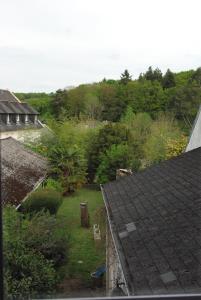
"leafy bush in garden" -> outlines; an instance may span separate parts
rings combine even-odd
[[[128,128],[122,124],[118,123],[114,124],[111,123],[107,124],[98,131],[91,141],[88,146],[88,175],[91,182],[94,178],[98,168],[101,162],[103,155],[110,149],[112,145],[127,144],[130,137],[130,132]]]
[[[169,139],[167,140],[166,149],[166,159],[168,159],[172,157],[180,155],[185,149],[187,145],[187,137],[183,135],[182,135],[175,139]]]
[[[158,163],[163,160],[170,157],[174,156],[174,151],[171,150],[171,148],[170,141],[179,140],[182,134],[181,135],[181,130],[180,130],[175,122],[174,118],[171,118],[164,115],[162,115],[151,125],[150,130],[150,135],[148,136],[146,141],[143,147],[144,149],[144,157],[147,162],[147,165],[150,165],[154,163]],[[178,154],[182,152],[181,151],[177,152]]]
[[[112,180],[115,180],[116,176],[116,170],[120,168],[126,169],[133,168],[138,168],[139,166],[139,160],[134,160],[131,154],[129,147],[126,145],[121,144],[119,145],[112,145],[112,147],[105,153],[107,154],[103,154],[101,162],[98,168],[96,176],[98,176],[96,180],[100,183],[105,183]]]
[[[56,272],[51,261],[49,261],[43,257],[43,255],[31,249],[27,248],[19,237],[19,240],[7,242],[6,249],[4,253],[4,266],[5,270],[4,274],[5,282],[5,289],[6,299],[10,297],[12,299],[28,299],[37,295],[48,295],[49,292],[53,290],[56,284]]]
[[[28,215],[23,215],[15,210],[15,208],[8,207],[4,209],[3,222],[4,250],[4,278],[6,298],[17,299],[26,299],[36,297],[46,296],[55,289],[59,279],[56,271],[58,267],[66,258],[68,246],[68,238],[63,224],[57,220],[55,216],[42,212],[37,214],[30,219]]]
[[[54,190],[58,192],[62,193],[63,190],[60,182],[59,181],[54,179],[50,177],[51,178],[48,178],[45,182],[45,188],[52,190]]]
[[[56,214],[59,208],[62,203],[62,198],[60,193],[52,189],[41,189],[37,191],[32,193],[27,200],[23,203],[22,207],[22,211],[31,213],[34,212],[38,212],[42,210],[49,211],[51,215],[52,214]]]
[[[67,259],[68,239],[64,222],[60,219],[58,221],[54,215],[50,215],[47,213],[41,212],[34,215],[28,220],[28,224],[25,231],[23,233],[23,238],[25,241],[26,246],[39,252],[47,259],[52,261],[54,267],[58,267],[64,263]]]

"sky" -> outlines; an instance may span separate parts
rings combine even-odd
[[[169,68],[175,72],[184,70],[195,69],[201,65],[201,0],[195,0],[0,0],[0,88],[10,89],[15,92],[51,92],[61,88],[100,81],[104,78],[111,79],[118,79],[124,70],[128,69],[135,80],[141,72],[145,72],[149,66],[158,67],[164,72]]]

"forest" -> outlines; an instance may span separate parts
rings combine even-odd
[[[64,195],[70,193],[85,183],[104,183],[115,178],[117,169],[122,168],[131,169],[135,172],[153,164],[181,153],[186,145],[190,131],[201,101],[201,68],[174,73],[169,68],[164,74],[157,68],[149,67],[145,73],[141,73],[137,79],[133,80],[131,75],[127,69],[121,74],[119,80],[108,79],[104,78],[101,82],[89,84],[83,84],[68,90],[62,88],[51,94],[39,93],[20,93],[16,94],[22,101],[26,101],[39,111],[41,120],[47,124],[56,134],[53,138],[44,136],[38,144],[31,145],[32,148],[49,158],[52,166],[51,176],[52,180],[56,179],[62,187]]]

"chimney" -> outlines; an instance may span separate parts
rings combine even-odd
[[[133,173],[131,169],[117,169],[116,174],[116,179],[118,179],[122,177],[132,175]]]

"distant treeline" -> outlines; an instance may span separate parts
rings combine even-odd
[[[147,112],[153,119],[161,112],[172,112],[175,117],[185,123],[185,127],[191,127],[194,118],[201,102],[201,67],[196,70],[185,71],[177,73],[173,73],[169,68],[164,75],[158,68],[154,69],[150,66],[145,73],[140,74],[138,79],[134,80],[127,70],[122,73],[119,80],[105,79],[100,82],[91,84],[83,84],[69,90],[61,89],[52,94],[40,93],[15,93],[23,101],[27,101],[39,111],[44,119],[55,118],[58,120],[65,120],[75,118],[80,120],[85,119],[93,119],[101,121],[106,121],[118,122],[130,107],[134,113]]]

